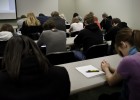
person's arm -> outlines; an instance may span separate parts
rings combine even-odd
[[[40,47],[45,44],[44,42],[45,38],[46,37],[42,35],[44,34],[42,33],[39,38],[37,42],[37,45]]]
[[[117,71],[113,69],[112,68],[112,72],[114,70],[114,73],[111,72],[111,68],[109,64],[109,62],[108,64],[105,60],[101,62],[101,67],[104,72],[105,72],[106,78],[107,81],[110,86],[114,85],[121,81],[122,80],[121,76],[117,73]]]

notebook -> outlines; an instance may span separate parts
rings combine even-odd
[[[77,70],[81,73],[88,78],[93,77],[99,75],[105,74],[105,73],[92,65],[88,65],[84,66],[76,67]],[[96,70],[93,72],[87,72],[90,70]],[[96,71],[97,69],[97,73]]]

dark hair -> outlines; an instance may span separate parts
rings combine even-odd
[[[122,22],[118,23],[117,27],[121,29],[124,28],[128,28],[127,23],[125,22]]]
[[[133,30],[129,28],[124,28],[118,32],[116,36],[115,43],[115,47],[121,47],[122,46],[121,41],[127,42],[132,46],[136,46],[138,49],[139,51],[140,45],[140,30],[135,30],[131,31]],[[116,51],[118,51],[117,49]]]
[[[21,15],[20,18],[27,18],[26,15]]]
[[[84,19],[84,22],[88,24],[93,24],[94,22],[94,16],[91,14],[87,14]]]
[[[53,11],[51,14],[52,17],[58,17],[59,15],[60,14],[56,11]]]
[[[48,19],[43,25],[43,29],[45,30],[49,30],[55,28],[55,23],[52,19]]]
[[[79,14],[78,13],[74,13],[73,16],[73,18],[79,16]]]
[[[46,16],[42,13],[39,13],[39,16]]]
[[[116,23],[114,24],[116,24],[121,22],[122,21],[118,18],[113,18],[112,20],[112,24]]]
[[[0,29],[0,33],[2,31],[8,31],[14,34],[14,27],[13,29],[12,25],[8,24],[3,24]]]
[[[13,37],[9,40],[8,41],[6,46],[5,49],[3,61],[3,65],[7,71],[10,77],[15,80],[16,79],[18,79],[20,72],[21,63],[22,59],[23,59],[28,56],[35,56],[38,62],[39,66],[39,68],[40,68],[42,72],[46,72],[48,68],[49,64],[49,63],[47,59],[42,53],[39,48],[32,39],[29,38],[25,36],[20,35],[22,36],[15,36]],[[12,51],[11,49],[12,47]]]

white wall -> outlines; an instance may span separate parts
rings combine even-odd
[[[76,7],[75,9],[76,5],[75,1],[77,0],[58,0],[58,5],[59,13],[63,13],[68,21],[71,22],[72,17],[74,12],[76,11]]]
[[[94,13],[99,19],[100,22],[102,18],[101,17],[102,13],[105,12],[111,15],[112,15],[113,18],[117,17],[121,19],[123,21],[127,22],[129,27],[137,29],[140,29],[140,24],[139,20],[140,16],[140,13],[138,12],[140,8],[139,3],[140,5],[140,0],[76,0],[76,11],[82,16],[83,16],[89,12],[90,11],[94,12]]]
[[[53,11],[58,11],[58,0],[17,0],[17,16],[19,17],[23,14],[27,14],[29,12],[34,12],[36,16],[40,13],[43,13],[50,16],[50,13]]]

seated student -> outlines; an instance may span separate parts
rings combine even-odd
[[[40,13],[38,17],[37,18],[40,22],[42,26],[49,18],[50,17],[43,15],[45,14]]]
[[[0,57],[2,57],[3,56],[5,47],[8,40],[12,37],[13,37],[14,33],[14,29],[13,29],[12,25],[8,24],[3,24],[0,29]]]
[[[104,60],[103,62],[102,60],[101,67],[102,69],[105,73],[107,81],[110,86],[114,85],[121,81],[123,81],[123,89],[122,93],[120,97],[114,97],[120,99],[115,99],[116,100],[140,100],[140,94],[139,96],[140,90],[140,60],[139,62],[140,56],[140,52],[138,52],[140,49],[140,30],[132,30],[128,28],[126,28],[121,30],[120,30],[116,36],[115,44],[117,52],[123,57],[124,57],[120,63],[116,70],[112,68],[108,62]],[[100,100],[115,100],[113,99],[111,99],[109,95],[108,97],[106,94],[106,99],[105,98],[105,94],[103,99],[101,95],[99,99]]]
[[[84,29],[80,31],[78,35],[74,40],[74,44],[76,47],[77,48],[83,48],[83,52],[86,53],[87,49],[91,46],[93,45],[102,44],[103,42],[103,37],[102,33],[97,24],[93,22],[93,16],[90,14],[88,14],[84,19],[85,25],[86,25]]]
[[[61,30],[66,32],[66,29],[65,20],[63,19],[59,16],[59,12],[55,11],[54,11],[51,13],[51,17],[53,17],[49,19],[52,19],[55,23],[55,25],[57,29]]]
[[[40,37],[39,38],[38,42],[37,43],[40,48],[42,45],[46,45],[46,54],[54,52],[57,52],[66,51],[66,32],[56,29],[55,23],[52,19],[48,19],[44,24],[44,30]]]
[[[99,22],[97,17],[95,16],[93,12],[89,12],[89,15],[90,13],[93,17],[93,22],[97,24],[101,31],[101,26]]]
[[[106,33],[108,33],[108,32],[112,26],[112,17],[107,15],[108,14],[104,13],[102,15],[103,20],[100,22],[101,28],[105,30]]]
[[[83,22],[82,24],[79,20],[79,17],[74,17],[73,20],[73,22],[70,26],[69,32],[71,32],[71,33],[79,31],[83,29]]]
[[[54,67],[48,62],[47,58],[43,55],[38,47],[34,42],[33,40],[25,36],[21,35],[13,37],[9,40],[5,49],[5,52],[3,60],[3,64],[4,70],[0,71],[0,100],[67,100],[69,96],[70,92],[70,82],[67,70],[63,67],[54,66]]]
[[[25,15],[21,15],[21,16],[17,21],[18,29],[20,29],[22,27],[23,23],[26,19],[26,16]]]
[[[30,12],[32,13],[28,13],[27,16],[26,20],[24,21],[21,29],[20,30],[22,35],[25,35],[33,39],[33,40],[37,40],[38,39],[40,34],[42,33],[43,29],[40,22],[39,21],[35,16],[34,13]]]
[[[127,23],[125,22],[118,22],[116,26],[112,27],[108,33],[104,35],[106,36],[104,36],[105,40],[109,41],[107,40],[111,40],[111,45],[109,50],[109,54],[115,54],[116,53],[115,48],[114,44],[115,46],[115,38],[118,31],[124,28],[128,28]]]

